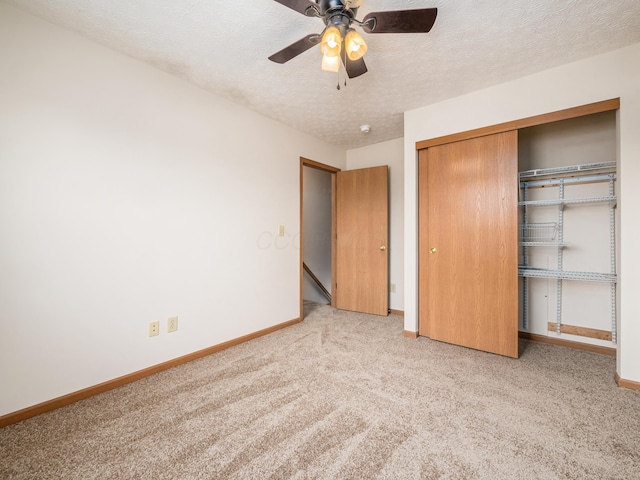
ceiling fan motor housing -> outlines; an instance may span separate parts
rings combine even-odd
[[[319,0],[320,13],[324,20],[326,26],[335,26],[340,29],[342,36],[348,30],[357,12],[357,8],[349,8],[340,0]]]
[[[346,6],[344,1],[340,0],[318,0],[318,4],[320,8],[320,12],[323,16],[327,12],[332,9],[340,9],[351,10],[354,16],[358,8],[349,8]]]

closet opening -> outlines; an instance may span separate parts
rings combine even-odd
[[[619,250],[617,188],[617,131],[616,110],[598,113],[520,129],[518,133],[519,209],[518,228],[519,298],[519,330],[523,336],[575,342],[586,348],[603,353],[615,354],[617,339],[617,279]]]

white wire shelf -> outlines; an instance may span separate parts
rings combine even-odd
[[[616,162],[600,162],[594,163],[551,168],[541,169],[537,169],[519,172],[519,179],[528,178],[533,178],[543,176],[569,174],[579,172],[591,171],[612,170],[616,170]]]
[[[600,282],[611,283],[617,283],[617,275],[594,272],[587,272],[565,271],[553,270],[522,266],[518,266],[518,275],[522,277],[547,278],[552,278],[566,280],[574,280]]]
[[[594,203],[605,202],[615,202],[617,198],[616,196],[604,196],[600,197],[573,198],[561,199],[556,199],[538,200],[517,202],[519,206],[551,206],[555,205],[578,204]]]
[[[520,188],[526,187],[557,186],[561,184],[568,185],[584,183],[603,182],[617,179],[616,173],[610,172],[612,173],[592,174],[580,176],[562,177],[553,177],[535,180],[520,181]]]
[[[567,243],[563,243],[551,241],[522,241],[518,243],[520,246],[531,247],[553,247],[564,248],[570,245]]]

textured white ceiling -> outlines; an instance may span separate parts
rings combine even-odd
[[[317,46],[283,65],[268,61],[268,56],[309,33],[320,33],[324,25],[320,19],[306,17],[271,0],[102,0],[3,0],[8,3],[75,31],[108,47],[149,63],[265,115],[334,144],[351,148],[401,137],[403,133],[403,112],[559,65],[598,54],[640,41],[640,0],[365,0],[358,13],[360,19],[369,11],[438,7],[438,19],[429,34],[394,34],[364,35],[369,47],[365,58],[369,72],[348,82],[346,88],[336,89],[338,74],[320,71],[321,55]],[[359,132],[360,124],[371,124],[371,132],[366,135]]]

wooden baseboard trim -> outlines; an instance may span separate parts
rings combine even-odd
[[[403,310],[399,310],[389,309],[390,313],[395,315],[404,316],[404,312]]]
[[[612,339],[612,332],[610,331],[596,329],[585,327],[563,324],[561,324],[561,333],[587,337],[592,338],[609,341],[613,340]],[[552,322],[548,322],[548,331],[556,332],[557,323]]]
[[[616,372],[614,376],[615,381],[618,386],[618,387],[630,389],[635,390],[640,390],[640,382],[631,381],[629,380],[623,379],[619,376],[617,372]]]
[[[616,349],[614,348],[588,344],[552,337],[524,332],[519,332],[519,337],[530,340],[545,343],[593,352],[612,356],[616,356]]]
[[[412,338],[413,339],[418,338],[419,334],[418,332],[408,331],[409,330],[404,330],[403,332],[403,336],[408,338]]]
[[[7,426],[62,407],[90,397],[119,387],[138,380],[209,355],[285,328],[300,322],[300,317],[290,320],[201,350],[113,379],[96,385],[14,412],[0,416],[0,428]]]

